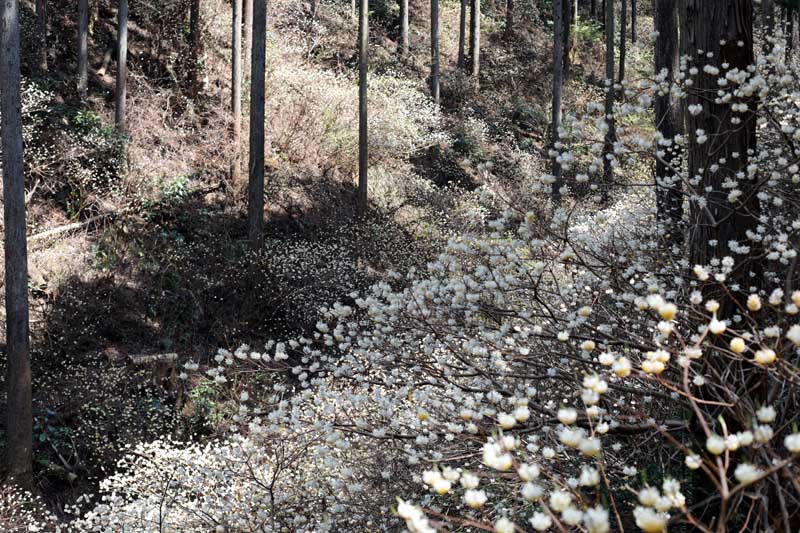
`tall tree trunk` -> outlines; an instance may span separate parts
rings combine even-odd
[[[115,122],[117,131],[122,134],[126,132],[126,103],[127,81],[128,21],[128,0],[118,0],[117,46],[118,60],[116,83]]]
[[[772,37],[774,37],[775,31],[775,0],[762,0],[762,11],[765,27],[765,37]],[[772,50],[772,45],[765,38],[764,49],[764,53],[767,54]]]
[[[602,16],[599,17],[599,21],[602,33],[603,32],[605,32],[606,26],[606,15],[607,11],[606,0],[602,0],[601,6],[602,8]]]
[[[620,83],[625,79],[626,59],[626,53],[627,45],[626,47],[627,33],[627,0],[621,0],[620,27],[619,58],[619,79]]]
[[[84,102],[88,95],[88,39],[89,9],[88,0],[79,0],[78,23],[79,28],[78,33],[78,79],[77,88],[79,99]]]
[[[368,0],[360,0],[359,7],[358,45],[359,55],[359,142],[358,165],[358,181],[357,204],[359,215],[363,216],[367,212],[368,202],[368,104],[367,100],[368,90],[368,55],[369,35]]]
[[[591,17],[595,20],[597,20],[599,16],[598,13],[598,7],[597,0],[590,0],[590,9]]]
[[[259,251],[263,244],[264,222],[264,202],[265,140],[265,78],[266,56],[267,0],[255,0],[253,7],[253,17],[252,21],[253,31],[252,42],[250,122],[249,184],[248,197],[248,236],[252,251]]]
[[[574,8],[572,12],[572,37],[573,57],[573,61],[578,50],[579,40],[579,0],[572,0]]]
[[[786,16],[785,27],[786,42],[785,59],[787,63],[791,60],[794,46],[795,20],[794,14],[795,10],[790,6],[786,6],[785,9]]]
[[[201,77],[203,52],[202,47],[202,10],[201,0],[191,0],[190,5],[190,33],[189,38],[191,50],[191,64],[189,84],[190,84],[190,93],[195,100],[201,92]]]
[[[614,31],[614,2],[610,0],[604,0],[605,14],[604,22],[606,42],[606,80],[607,88],[605,103],[605,113],[608,130],[605,136],[603,155],[604,175],[603,200],[608,201],[613,183],[613,166],[609,157],[613,152],[616,137],[614,113],[615,92],[614,43],[615,38]]]
[[[475,43],[474,38],[475,16],[475,0],[469,0],[469,23],[468,52],[467,54],[470,71],[471,69],[472,59],[474,52],[474,45]]]
[[[695,189],[703,196],[705,207],[693,202],[691,208],[691,229],[689,239],[691,264],[708,265],[714,259],[721,259],[726,256],[742,257],[730,251],[730,241],[752,246],[751,258],[756,256],[757,244],[747,239],[748,232],[755,231],[760,211],[759,198],[753,193],[754,181],[737,177],[740,172],[747,174],[748,152],[756,149],[756,127],[755,112],[733,113],[729,103],[723,103],[707,98],[706,94],[714,94],[719,90],[718,75],[705,73],[702,68],[709,61],[718,68],[723,63],[727,63],[730,69],[746,70],[753,62],[753,0],[686,0],[686,48],[700,69],[688,97],[686,105],[702,105],[703,111],[697,115],[687,114],[686,119],[687,131],[692,135],[699,129],[720,134],[710,135],[706,144],[691,143],[688,155],[689,175],[701,177]],[[748,274],[755,268],[754,260],[742,260],[728,278],[728,283],[740,283],[743,290],[758,282]],[[728,190],[724,184],[730,180],[734,181],[742,192],[742,201],[735,205],[728,201]],[[697,58],[697,49],[713,54],[713,59]],[[709,169],[723,158],[727,161],[715,173]],[[742,120],[740,124],[734,124],[732,119]],[[754,101],[748,101],[752,110]]]
[[[241,177],[240,155],[241,151],[241,100],[242,72],[242,21],[243,11],[242,0],[233,0],[232,5],[232,100],[233,126],[233,154],[231,164],[231,180],[233,184],[239,184]]]
[[[399,0],[400,6],[400,57],[404,59],[408,57],[409,49],[409,0]]]
[[[668,147],[663,145],[658,148],[664,153],[656,162],[655,176],[657,209],[659,221],[667,226],[670,240],[676,244],[681,242],[682,235],[680,227],[683,215],[683,185],[678,174],[672,166],[673,162],[679,156],[677,144],[673,143]],[[668,72],[664,82],[671,86],[679,67],[679,51],[677,9],[676,0],[655,0],[655,29],[658,34],[655,45],[655,73]],[[667,92],[663,95],[660,91],[655,98],[655,126],[663,138],[671,142],[680,131],[682,121],[680,103]]]
[[[48,16],[47,11],[47,0],[36,0],[35,4],[36,16],[37,48],[37,71],[41,74],[48,71],[47,23]]]
[[[572,0],[554,0],[553,6],[554,24],[553,59],[553,90],[551,124],[551,145],[555,150],[555,146],[559,141],[559,130],[561,126],[562,114],[562,94],[564,79],[564,62],[563,58],[564,48],[564,25],[565,25],[563,4]],[[554,180],[552,187],[552,198],[555,207],[560,201],[563,184],[562,169],[560,164],[555,157],[552,163],[552,173]]]
[[[243,72],[247,73],[250,67],[252,47],[252,31],[253,9],[253,0],[244,0],[243,12],[244,26],[243,30],[242,47],[244,52],[243,67]]]
[[[637,0],[631,0],[631,42],[635,43],[637,40]]]
[[[471,68],[471,73],[474,85],[477,89],[479,86],[480,62],[480,21],[481,17],[480,8],[480,4],[481,0],[471,0],[471,33],[470,46]]]
[[[467,4],[468,0],[460,0],[460,9],[459,30],[458,53],[457,65],[459,69],[465,69],[466,66],[465,53],[467,22]]]
[[[505,38],[509,40],[513,38],[514,32],[514,0],[506,0],[506,13],[505,34]]]
[[[32,431],[31,374],[29,351],[29,323],[25,193],[21,109],[19,7],[18,0],[3,0],[2,7],[0,70],[0,86],[2,122],[2,149],[5,239],[5,280],[7,385],[7,456],[9,481],[30,490],[33,484],[32,469]]]
[[[571,32],[572,30],[572,8],[571,4],[572,0],[564,0],[561,2],[562,22],[562,43],[563,51],[562,56],[564,81],[569,81],[571,76],[572,56],[573,45]]]
[[[438,0],[431,0],[431,62],[430,83],[431,95],[434,102],[438,107],[440,97],[439,74],[439,5]]]

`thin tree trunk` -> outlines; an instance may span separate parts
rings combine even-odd
[[[572,12],[572,37],[573,57],[573,61],[578,50],[579,40],[579,0],[572,0],[574,8]]]
[[[359,55],[359,142],[358,165],[358,184],[357,201],[358,213],[362,216],[366,213],[368,205],[368,104],[367,100],[368,90],[368,55],[369,33],[368,0],[360,0],[359,5],[358,45]]]
[[[562,94],[564,79],[564,62],[563,58],[564,48],[564,14],[563,3],[571,0],[554,0],[553,8],[554,20],[553,65],[553,89],[551,127],[551,145],[555,150],[555,146],[559,139],[558,131],[561,125],[562,115]],[[555,207],[561,200],[561,190],[563,186],[562,169],[560,164],[555,157],[552,163],[552,172],[554,179],[552,186],[552,198]]]
[[[591,15],[594,20],[597,20],[599,16],[598,13],[598,7],[597,0],[591,0],[590,3],[590,11]]]
[[[625,79],[626,61],[626,53],[627,45],[626,47],[627,35],[627,0],[621,0],[620,29],[619,57],[620,55],[619,64],[619,79],[620,83]]]
[[[250,67],[251,56],[252,46],[251,48],[252,38],[253,3],[253,0],[244,0],[243,13],[244,23],[244,29],[243,33],[242,46],[244,53],[243,68],[243,72],[247,73]]]
[[[36,0],[35,4],[36,16],[37,48],[37,58],[38,60],[37,69],[40,74],[48,72],[47,23],[48,16],[47,11],[47,0]]]
[[[774,37],[775,31],[775,0],[762,0],[762,6],[764,21],[766,29],[765,33],[766,37]],[[769,53],[772,49],[772,45],[765,38],[764,51],[765,53]]]
[[[241,100],[242,72],[242,19],[243,11],[242,0],[233,0],[232,12],[232,102],[233,124],[233,155],[231,163],[231,182],[238,185],[241,178],[240,155],[241,151]]]
[[[562,43],[563,51],[562,55],[564,80],[569,81],[571,74],[573,41],[571,33],[572,29],[572,0],[563,0],[561,3],[562,19],[562,34],[563,32]]]
[[[78,23],[79,28],[78,35],[78,79],[77,88],[79,99],[84,102],[88,95],[88,36],[89,14],[89,0],[79,0]]]
[[[794,44],[795,23],[795,19],[794,15],[795,11],[792,7],[788,6],[785,8],[786,14],[786,20],[785,24],[786,30],[785,29],[786,40],[785,59],[787,63],[790,61],[793,54]]]
[[[439,74],[439,5],[438,0],[431,0],[431,74],[430,72],[431,95],[434,102],[438,107],[440,97]]]
[[[25,194],[21,108],[20,67],[19,0],[2,0],[2,24],[0,28],[2,51],[0,55],[0,93],[2,100],[2,149],[5,239],[5,268],[7,387],[7,445],[8,477],[11,482],[27,489],[32,489],[32,431],[31,374],[29,350],[29,318]]]
[[[468,0],[460,0],[460,8],[458,54],[457,65],[459,69],[465,69],[466,64],[465,55],[466,36],[467,26],[467,4]]]
[[[118,16],[117,39],[118,62],[116,82],[115,122],[117,131],[123,135],[126,130],[126,104],[127,76],[128,26],[128,0],[118,0]]]
[[[250,246],[253,251],[259,251],[263,244],[264,222],[264,181],[265,159],[265,89],[267,0],[255,0],[253,6],[253,13],[252,24],[253,29],[252,42],[250,123],[249,181],[248,200],[248,235]]]
[[[189,38],[191,50],[191,58],[192,62],[190,72],[190,77],[189,81],[192,98],[196,99],[201,91],[201,85],[200,76],[202,68],[202,59],[203,55],[202,46],[202,25],[201,0],[191,0],[190,7],[190,33]]]
[[[475,16],[475,0],[469,0],[469,26],[468,49],[468,60],[471,71],[472,58],[474,54],[474,45],[475,43],[474,38]]]
[[[741,258],[735,270],[727,278],[728,288],[738,283],[745,290],[759,281],[748,274],[756,270],[757,244],[747,237],[750,232],[755,233],[760,211],[760,202],[753,189],[755,181],[737,178],[739,172],[746,172],[750,150],[756,150],[756,127],[755,112],[743,114],[732,112],[730,104],[707,98],[706,94],[715,94],[719,89],[717,75],[706,73],[701,68],[687,99],[686,105],[702,105],[703,111],[696,115],[686,115],[687,131],[692,134],[699,129],[720,134],[710,135],[706,144],[691,143],[688,155],[689,175],[701,177],[695,189],[702,192],[705,206],[693,202],[691,208],[691,230],[689,236],[690,264],[709,265],[712,260],[728,256]],[[752,0],[686,0],[687,10],[685,34],[687,50],[700,68],[709,60],[696,57],[698,48],[713,55],[712,64],[718,67],[722,63],[727,63],[730,69],[746,70],[753,63]],[[724,185],[732,179],[742,191],[743,201],[735,205],[728,200],[728,190]],[[730,250],[731,241],[753,247],[748,260]],[[714,172],[709,169],[724,158],[727,162]],[[749,99],[751,110],[756,102]]]
[[[477,89],[479,86],[480,62],[480,0],[471,0],[472,11],[471,18],[471,41],[470,45],[471,67],[471,73],[474,85]]]
[[[635,43],[637,40],[637,0],[631,0],[631,42]]]
[[[602,16],[598,17],[598,20],[600,24],[601,30],[603,32],[605,32],[606,26],[606,17],[607,11],[606,0],[602,0],[601,6],[602,10]]]
[[[505,38],[509,40],[513,38],[514,32],[514,0],[506,0],[506,15],[505,34]]]
[[[605,102],[605,113],[608,129],[605,138],[603,154],[604,174],[603,201],[608,201],[613,183],[613,169],[612,162],[609,157],[613,152],[614,145],[616,141],[615,122],[613,114],[615,96],[614,39],[614,2],[610,0],[604,0],[605,12],[605,20],[604,24],[606,40],[606,76],[607,90]]]
[[[671,164],[679,155],[679,146],[673,142],[671,146],[661,146],[657,148],[664,153],[656,162],[655,174],[657,211],[659,220],[668,227],[668,239],[677,244],[681,242],[682,233],[680,227],[683,215],[683,184]],[[672,84],[679,67],[678,25],[676,0],[656,0],[654,25],[658,34],[655,45],[655,73],[667,72],[665,82],[668,86]],[[682,120],[680,104],[667,90],[666,94],[658,92],[655,98],[655,127],[665,140],[672,141],[679,132]]]
[[[400,8],[400,57],[404,59],[408,57],[409,49],[409,0],[399,0]]]

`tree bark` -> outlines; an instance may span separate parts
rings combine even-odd
[[[191,97],[196,99],[201,91],[201,85],[200,76],[202,69],[202,59],[203,55],[202,44],[202,10],[201,0],[191,0],[190,7],[190,33],[189,38],[191,50],[191,63],[189,83]]]
[[[620,27],[619,54],[620,58],[619,63],[619,80],[621,84],[625,78],[626,60],[626,52],[627,48],[626,44],[627,36],[627,0],[621,0]]]
[[[248,235],[250,246],[253,251],[259,251],[263,244],[264,222],[264,215],[265,127],[265,78],[266,54],[267,0],[255,0],[253,6],[253,15],[252,22],[253,32],[252,39],[250,125],[249,179],[248,200]]]
[[[37,70],[39,74],[46,73],[48,69],[47,27],[47,21],[48,17],[47,10],[47,0],[36,0],[35,4],[36,16],[37,48]]]
[[[610,190],[613,186],[613,168],[610,156],[613,152],[616,136],[614,114],[615,91],[614,44],[614,2],[610,0],[604,0],[605,13],[604,22],[606,41],[606,77],[607,89],[605,103],[605,113],[608,130],[605,136],[603,155],[604,173],[603,202],[608,201],[610,194]]]
[[[116,82],[115,121],[117,133],[124,134],[126,130],[126,106],[127,74],[128,26],[128,0],[118,0],[117,50],[118,52],[118,64]]]
[[[673,162],[680,155],[676,143],[671,146],[659,146],[664,155],[657,159],[655,173],[657,213],[660,223],[667,226],[668,238],[676,244],[680,243],[682,234],[680,228],[683,216],[683,185],[678,174],[672,166]],[[672,85],[679,67],[678,25],[676,0],[657,0],[655,4],[655,29],[658,33],[655,45],[655,72],[657,76],[666,70],[665,84]],[[663,138],[672,141],[679,132],[682,121],[680,103],[671,97],[670,93],[663,94],[659,91],[655,98],[655,126]]]
[[[80,101],[85,101],[88,96],[88,37],[89,15],[89,0],[79,0],[78,21],[78,77],[77,90]]]
[[[367,100],[368,90],[368,51],[369,37],[368,0],[360,0],[359,7],[358,41],[359,59],[359,138],[357,206],[359,215],[363,216],[367,212],[368,202],[368,104]]]
[[[555,150],[555,146],[559,139],[558,131],[561,125],[562,115],[562,94],[564,79],[564,62],[563,58],[564,48],[564,14],[563,3],[571,0],[554,0],[553,6],[554,22],[553,63],[553,90],[551,124],[551,145]],[[552,197],[554,206],[559,204],[561,197],[561,189],[564,185],[561,164],[553,157],[552,172],[554,179],[552,186]]]
[[[637,0],[631,0],[631,42],[634,43],[637,41]]]
[[[459,36],[458,47],[458,55],[457,64],[458,68],[463,70],[466,66],[465,53],[467,22],[467,4],[468,0],[461,0],[460,3]]]
[[[5,279],[7,386],[7,449],[8,477],[11,482],[27,489],[32,489],[32,431],[31,374],[29,350],[29,324],[26,219],[21,108],[19,12],[19,0],[3,0],[0,39],[2,46],[0,57],[0,88],[2,115],[2,146],[5,240]]]
[[[408,57],[409,49],[409,0],[399,0],[400,8],[400,57],[404,59]]]
[[[440,94],[439,77],[439,5],[438,0],[431,0],[431,64],[430,83],[431,95],[435,105],[439,105]]]
[[[481,17],[480,10],[480,0],[471,0],[471,32],[470,47],[471,69],[471,74],[473,78],[474,87],[479,87],[480,61],[480,21]]]
[[[243,11],[242,0],[232,0],[232,102],[233,124],[233,154],[231,164],[231,181],[235,184],[240,183],[241,175],[240,155],[241,151],[241,100],[242,72],[242,21]]]
[[[506,13],[505,34],[505,38],[509,40],[513,38],[514,32],[514,0],[506,0]]]
[[[692,141],[688,154],[689,176],[699,176],[700,180],[695,189],[705,202],[705,206],[692,201],[689,243],[691,264],[708,265],[714,259],[721,259],[726,256],[742,257],[731,252],[729,244],[732,240],[751,247],[750,257],[755,258],[757,245],[746,236],[756,229],[760,212],[760,202],[754,190],[755,182],[737,177],[740,172],[747,176],[748,150],[756,150],[756,127],[755,112],[733,113],[729,103],[719,103],[705,95],[718,92],[718,75],[705,73],[702,68],[709,60],[697,57],[697,49],[713,54],[712,65],[728,64],[730,69],[746,70],[753,62],[753,0],[686,0],[685,32],[686,49],[700,69],[687,99],[686,105],[702,105],[703,111],[696,115],[686,114],[687,132],[694,137],[696,130],[702,129],[709,133],[708,140],[703,146]],[[728,278],[729,285],[739,283],[744,290],[758,283],[758,274],[750,272],[757,267],[753,259],[740,261]],[[728,200],[728,189],[723,185],[731,179],[742,192],[741,201],[734,206]],[[715,173],[709,170],[724,157],[725,161]],[[748,103],[751,109],[756,103],[751,99]],[[740,119],[742,123],[734,124],[732,118]]]

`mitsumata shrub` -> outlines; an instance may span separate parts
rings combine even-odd
[[[758,196],[763,208],[747,242],[724,243],[730,252],[698,265],[688,261],[688,243],[676,242],[654,206],[652,186],[627,180],[623,170],[633,162],[663,158],[664,149],[702,145],[710,133],[696,132],[669,139],[620,126],[610,159],[621,183],[613,204],[602,205],[602,138],[607,127],[601,104],[591,105],[587,117],[570,119],[554,154],[596,198],[553,206],[553,217],[508,206],[482,230],[453,236],[427,268],[390,273],[365,290],[357,290],[320,311],[314,330],[300,336],[218,352],[209,366],[188,360],[181,375],[189,385],[198,376],[212,384],[229,420],[221,440],[203,445],[161,441],[133,448],[118,473],[104,481],[104,499],[75,524],[83,531],[397,531],[478,530],[505,533],[552,530],[603,533],[614,530],[666,531],[673,524],[704,531],[789,531],[800,493],[800,435],[797,424],[800,291],[795,286],[799,162],[791,143],[800,136],[796,66],[783,64],[783,44],[745,71],[684,60],[676,84],[667,86],[664,75],[620,86],[626,95],[614,113],[619,123],[648,109],[654,93],[662,90],[686,99],[698,75],[718,76],[720,92],[713,98],[743,115],[757,114],[761,146],[748,155],[747,169],[724,182],[728,200],[735,205],[745,189]],[[707,193],[679,155],[673,180],[684,183],[688,206],[703,207]],[[767,264],[758,275],[749,275],[755,246]],[[553,178],[538,176],[539,199],[546,203]],[[571,149],[588,146],[587,157],[575,158]]]

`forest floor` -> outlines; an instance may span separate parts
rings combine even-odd
[[[229,182],[229,6],[220,0],[206,2],[205,84],[201,95],[193,99],[186,89],[186,31],[184,2],[164,2],[155,8],[132,0],[129,138],[121,138],[112,130],[115,11],[108,2],[98,2],[93,16],[91,98],[85,106],[76,101],[73,81],[75,24],[73,10],[54,5],[50,20],[50,72],[34,76],[25,65],[28,133],[31,316],[35,387],[37,480],[54,509],[59,511],[112,470],[125,444],[196,429],[192,410],[175,413],[174,368],[170,362],[142,364],[139,356],[177,353],[179,361],[205,359],[219,347],[233,348],[245,342],[255,346],[283,333],[314,328],[316,309],[386,276],[387,271],[422,267],[451,235],[481,228],[504,207],[497,197],[525,203],[528,179],[545,168],[549,121],[551,33],[535,12],[525,13],[513,39],[505,39],[501,10],[486,13],[479,94],[455,67],[459,5],[449,0],[442,4],[442,112],[426,112],[427,40],[427,3],[412,1],[412,51],[406,62],[396,60],[396,6],[380,2],[373,4],[372,69],[375,86],[371,167],[373,206],[365,220],[353,219],[355,167],[355,22],[345,5],[322,3],[313,15],[308,6],[279,1],[272,5],[268,76],[267,239],[263,255],[250,254],[245,241],[244,184]],[[582,22],[566,97],[567,109],[575,109],[602,94],[599,33],[594,25]],[[33,16],[30,3],[24,3],[23,40],[32,36]],[[631,70],[651,63],[643,48],[631,50]]]

